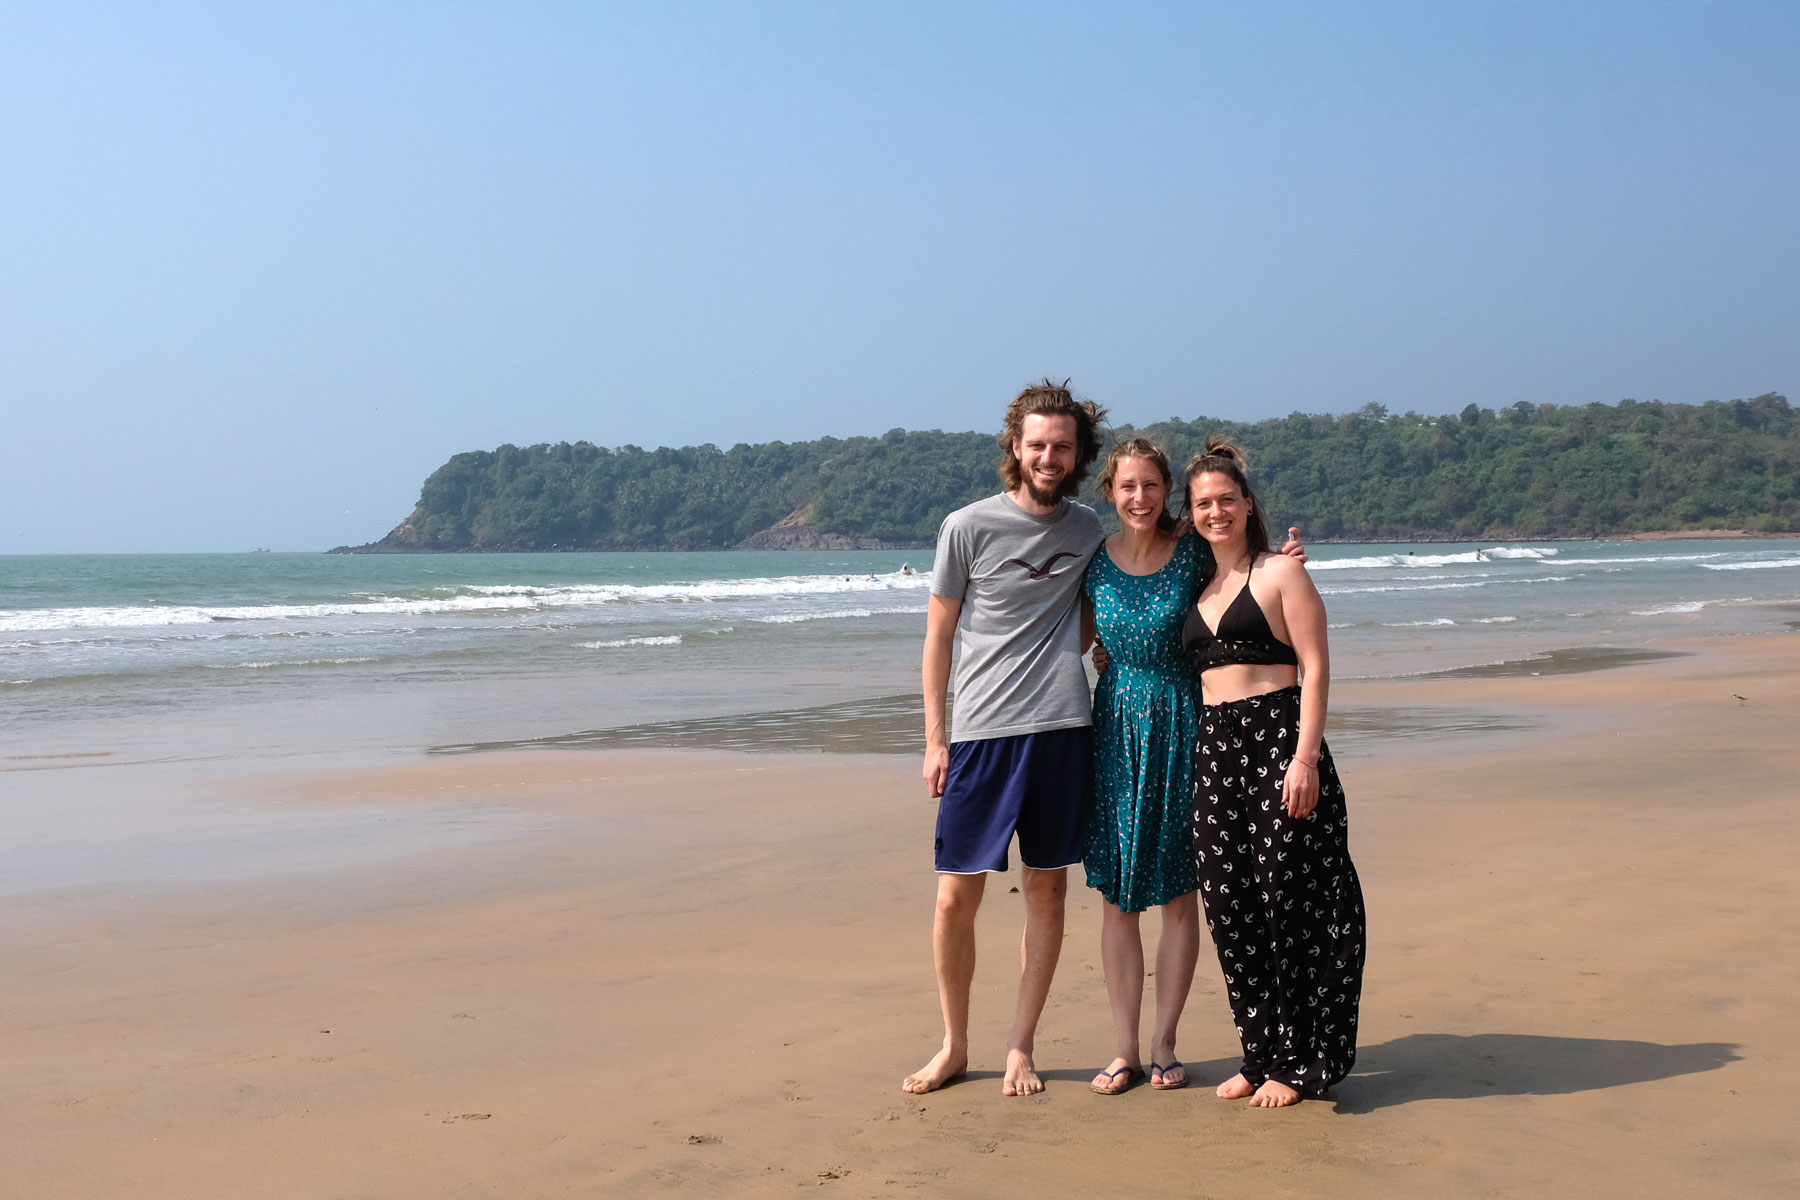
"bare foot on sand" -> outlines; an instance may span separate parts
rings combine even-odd
[[[921,1069],[903,1080],[902,1087],[907,1093],[922,1094],[933,1091],[964,1074],[967,1068],[967,1052],[954,1052],[947,1045]]]
[[[1221,1098],[1229,1100],[1241,1099],[1250,1096],[1255,1090],[1245,1077],[1240,1073],[1218,1086],[1216,1094]]]
[[[1248,1104],[1252,1107],[1285,1107],[1298,1103],[1302,1097],[1296,1089],[1274,1080],[1266,1080],[1256,1092]]]
[[[1025,1050],[1013,1049],[1008,1052],[1002,1091],[1003,1096],[1020,1096],[1036,1094],[1045,1091],[1045,1086],[1036,1071],[1032,1055]]]

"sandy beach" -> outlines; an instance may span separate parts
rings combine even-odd
[[[1205,1196],[1580,1196],[1791,1195],[1800,1185],[1800,1091],[1787,1060],[1800,1040],[1800,897],[1795,884],[1800,635],[1665,643],[1684,655],[1598,671],[1341,685],[1334,706],[1392,717],[1394,737],[1361,737],[1341,761],[1371,925],[1359,1066],[1331,1100],[1273,1113],[1215,1099],[1209,1086],[1097,1098],[1085,1083],[1111,1055],[1093,893],[1073,880],[1068,941],[1038,1046],[1050,1090],[1030,1100],[1001,1098],[998,1074],[1015,981],[1020,905],[1008,875],[992,880],[982,918],[972,1074],[933,1096],[902,1095],[898,1080],[929,1057],[940,1037],[929,954],[931,804],[905,756],[564,749],[498,751],[347,768],[196,773],[192,788],[283,817],[352,812],[371,832],[423,817],[467,835],[403,853],[333,858],[276,876],[33,892],[4,909],[0,1194],[36,1198],[783,1195],[815,1186],[832,1195],[985,1197],[1142,1191]],[[1182,1054],[1200,1085],[1234,1071],[1235,1038],[1207,949],[1183,1027]],[[143,768],[48,767],[68,789],[131,787]]]

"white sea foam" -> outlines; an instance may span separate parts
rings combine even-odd
[[[1475,581],[1452,583],[1403,584],[1377,585],[1362,587],[1337,587],[1323,586],[1318,589],[1322,595],[1339,595],[1385,593],[1407,593],[1444,590],[1458,590],[1488,586],[1486,580]]]
[[[679,645],[683,640],[681,635],[667,635],[665,636],[648,636],[609,640],[577,643],[579,648],[592,649],[603,649],[622,648],[634,646],[660,646]]]
[[[681,584],[536,586],[504,584],[425,589],[424,594],[408,596],[365,594],[339,602],[248,606],[125,606],[0,610],[0,632],[203,625],[215,622],[312,619],[354,616],[473,614],[538,611],[638,603],[704,603],[817,596],[925,591],[929,586],[929,574],[878,577],[798,576],[702,581]]]
[[[92,639],[72,638],[46,638],[35,640],[28,640],[0,643],[0,651],[38,651],[60,646],[78,645],[105,640],[97,638]]]
[[[822,620],[853,618],[865,618],[880,615],[907,614],[921,614],[928,610],[923,606],[906,606],[875,609],[863,608],[816,612],[776,614],[749,618],[755,623],[772,624],[791,624]]]
[[[1559,565],[1596,565],[1611,566],[1627,564],[1695,562],[1705,559],[1723,557],[1722,553],[1705,553],[1703,554],[1682,554],[1584,558],[1567,558],[1558,560]]]
[[[1632,610],[1632,615],[1643,616],[1696,612],[1709,607],[1747,604],[1754,603],[1753,597],[1724,597],[1705,600],[1672,603],[1664,606],[1656,606],[1642,610]]]
[[[209,624],[215,622],[308,619],[355,615],[377,616],[391,614],[414,615],[461,611],[465,612],[517,609],[519,604],[467,596],[441,600],[390,598],[376,602],[240,607],[159,606],[70,608],[0,611],[0,632],[64,629],[146,628]]]
[[[1451,555],[1418,555],[1395,554],[1324,560],[1314,559],[1307,564],[1310,571],[1324,571],[1352,569],[1410,568],[1441,567],[1453,564],[1472,564],[1476,561],[1474,551]]]
[[[1568,582],[1572,576],[1522,576],[1514,579],[1480,578],[1457,582],[1417,582],[1372,584],[1368,586],[1348,587],[1324,585],[1318,589],[1322,595],[1339,595],[1423,592],[1449,590],[1462,590],[1485,587],[1491,583],[1504,586],[1548,584]]]
[[[1787,558],[1789,559],[1751,561],[1732,563],[1701,563],[1704,568],[1711,570],[1728,571],[1772,569],[1800,567],[1800,558]]]
[[[1414,569],[1476,563],[1484,560],[1507,559],[1545,559],[1557,556],[1559,552],[1555,547],[1494,547],[1447,554],[1388,554],[1345,559],[1315,560],[1308,564],[1310,570],[1374,569],[1395,568]]]
[[[1431,619],[1398,622],[1383,622],[1384,627],[1393,628],[1426,627],[1432,627],[1455,626],[1457,622],[1448,618]]]
[[[1495,617],[1473,619],[1472,623],[1484,624],[1499,623],[1509,623],[1516,622],[1518,617],[1509,615],[1504,615]]]
[[[894,591],[923,591],[930,587],[930,575],[923,573],[910,576],[880,575],[871,580],[865,576],[818,575],[752,578],[737,580],[709,580],[663,584],[604,584],[546,587],[531,585],[473,585],[458,590],[481,596],[529,600],[533,606],[587,605],[639,601],[707,602],[725,600],[812,595],[880,593]]]
[[[208,669],[228,670],[237,669],[258,669],[326,665],[345,665],[378,661],[372,657],[344,657],[342,658],[258,661],[235,663],[207,664]]]

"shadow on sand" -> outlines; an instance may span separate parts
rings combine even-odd
[[[1554,1095],[1601,1089],[1714,1070],[1740,1059],[1735,1043],[1708,1043],[1669,1045],[1638,1041],[1500,1034],[1453,1035],[1418,1034],[1359,1049],[1355,1072],[1332,1093],[1338,1113],[1359,1114],[1416,1101],[1499,1095]]]
[[[1638,1041],[1503,1034],[1452,1035],[1418,1034],[1359,1049],[1355,1071],[1325,1099],[1341,1114],[1357,1115],[1418,1101],[1457,1100],[1496,1095],[1557,1095],[1602,1089],[1715,1070],[1741,1059],[1736,1043],[1662,1044]],[[1236,1058],[1187,1063],[1192,1089],[1208,1092],[1239,1069]],[[1084,1090],[1103,1062],[1091,1068],[1050,1068],[1039,1072],[1052,1091],[1073,1084]],[[941,1090],[973,1085],[998,1088],[1001,1070],[971,1070]]]

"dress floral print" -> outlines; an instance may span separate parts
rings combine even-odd
[[[1202,564],[1210,564],[1210,549],[1191,535],[1180,539],[1168,564],[1153,574],[1138,577],[1118,569],[1103,546],[1091,560],[1084,588],[1092,604],[1096,630],[1111,662],[1098,680],[1094,696],[1094,782],[1092,807],[1088,815],[1084,860],[1088,884],[1124,912],[1140,912],[1196,890],[1196,878],[1190,819],[1192,752],[1198,730],[1198,688],[1189,670],[1181,640],[1181,625],[1199,587]]]

